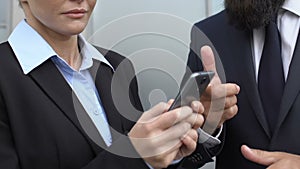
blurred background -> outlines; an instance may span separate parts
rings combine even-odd
[[[85,31],[82,33],[88,41],[95,45],[104,47],[118,52],[131,59],[136,69],[140,90],[140,94],[143,106],[146,109],[161,101],[166,101],[171,98],[174,98],[178,92],[181,80],[185,70],[186,59],[188,55],[190,39],[190,30],[193,24],[210,16],[217,13],[223,9],[223,0],[126,0],[98,0],[92,17]],[[20,20],[24,18],[22,10],[18,4],[18,0],[0,0],[0,42],[6,41],[10,33]],[[206,169],[214,169],[214,163],[209,163],[202,168]]]

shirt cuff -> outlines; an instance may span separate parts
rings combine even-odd
[[[150,169],[154,169],[151,165],[146,162],[145,163]]]
[[[217,136],[213,136],[207,133],[203,130],[200,128],[197,129],[198,135],[199,135],[198,139],[198,143],[202,144],[205,143],[208,147],[209,148],[213,147],[221,143],[221,142],[218,138],[220,135],[223,129],[223,125],[222,125],[219,130],[217,134],[215,135]]]

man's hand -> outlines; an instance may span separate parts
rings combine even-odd
[[[209,46],[203,46],[201,50],[202,61],[205,71],[211,71],[215,72],[215,75],[211,81],[211,82],[201,97],[201,101],[204,106],[205,110],[204,114],[205,116],[205,124],[203,128],[207,133],[212,134],[216,128],[221,126],[226,120],[230,119],[235,116],[238,110],[237,103],[237,99],[236,95],[240,92],[240,88],[238,85],[231,83],[222,84],[217,72],[216,67],[214,56],[213,52]]]
[[[167,112],[171,104],[172,103],[160,103],[144,113],[132,129],[128,135],[132,143],[136,150],[144,160],[146,162],[150,165],[155,168],[164,168],[168,166],[173,160],[182,158],[190,154],[195,150],[197,141],[198,135],[195,128],[203,125],[204,119],[202,114],[204,110],[202,104],[198,101],[194,101],[190,107],[186,106]]]
[[[241,151],[244,157],[249,160],[256,163],[266,166],[267,166],[267,169],[300,169],[300,156],[298,155],[282,152],[271,152],[255,149],[251,149],[245,145],[244,144],[241,148]]]

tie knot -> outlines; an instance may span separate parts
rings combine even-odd
[[[271,39],[271,41],[276,40],[279,42],[280,42],[280,34],[278,29],[277,20],[277,15],[274,15],[271,19],[269,23],[270,24],[267,24],[265,28],[266,34],[265,40]]]
[[[274,15],[270,18],[270,23],[274,23],[277,24],[277,15],[278,14]]]

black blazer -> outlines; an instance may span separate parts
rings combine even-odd
[[[138,156],[127,137],[120,137],[120,133],[124,135],[131,129],[134,124],[134,120],[138,119],[143,111],[138,94],[138,89],[132,64],[126,59],[116,53],[102,49],[98,49],[112,65],[118,74],[113,77],[114,71],[107,65],[95,60],[90,72],[95,79],[95,83],[108,119],[111,128],[113,143],[109,148],[105,146],[103,141],[95,127],[68,85],[64,78],[50,59],[46,61],[25,76],[9,44],[7,42],[0,45],[0,156],[0,169],[60,169],[97,169],[101,168],[118,169],[124,168],[137,169],[148,168],[141,158],[130,158],[109,153],[122,150],[131,153],[129,155],[137,157]],[[198,150],[194,154],[197,158],[188,157],[183,163],[193,168],[203,165],[208,160],[197,153],[203,149],[198,145]],[[130,117],[131,121],[124,117],[122,112],[126,112]],[[117,94],[117,99],[111,93],[112,90]],[[179,164],[168,168],[180,168]],[[128,103],[132,105],[128,107]]]
[[[77,99],[59,71],[50,59],[45,62],[27,75],[24,75],[17,61],[15,56],[8,43],[0,44],[1,57],[0,55],[0,168],[7,169],[11,168],[32,169],[55,169],[62,168],[67,169],[84,168],[88,169],[97,168],[147,168],[141,158],[129,158],[118,156],[103,150],[99,145],[104,146],[102,138],[96,131],[94,126],[86,121],[90,119],[85,114],[80,104],[76,103]],[[91,70],[95,78],[95,83],[100,95],[103,106],[106,112],[109,123],[113,128],[121,133],[126,133],[134,123],[122,117],[114,106],[110,92],[113,72],[108,66],[96,61]],[[130,81],[129,77],[134,77],[134,72],[130,63],[127,61],[120,69],[124,69],[120,82],[118,87],[123,88],[124,84]],[[136,82],[134,80],[131,90],[125,90],[120,95],[130,94],[131,101],[138,109],[142,109],[138,97]],[[102,50],[101,51],[116,69],[124,58],[115,53]],[[122,143],[113,145],[111,149],[121,144],[131,150],[134,150],[126,139],[120,140],[113,135],[114,141]],[[91,134],[90,137],[86,133]]]
[[[245,143],[251,147],[260,149],[282,151],[291,153],[300,154],[300,122],[300,98],[299,94],[300,88],[300,50],[299,37],[298,39],[292,62],[290,66],[288,78],[285,87],[278,119],[277,126],[272,136],[266,120],[260,99],[255,78],[252,49],[251,45],[252,31],[240,30],[229,24],[228,17],[224,10],[218,14],[205,20],[195,24],[192,30],[191,37],[191,51],[188,60],[188,66],[193,71],[202,70],[201,62],[198,56],[200,49],[204,44],[213,45],[215,55],[219,57],[217,60],[217,69],[222,75],[223,81],[237,83],[242,88],[238,97],[238,104],[239,110],[237,115],[226,123],[225,143],[222,152],[217,158],[216,168],[225,169],[261,169],[266,167],[255,164],[246,160],[242,155],[240,151],[240,146]],[[209,38],[211,42],[202,39],[204,34]],[[203,33],[199,32],[199,28]]]

